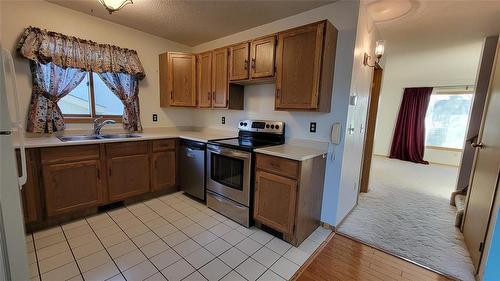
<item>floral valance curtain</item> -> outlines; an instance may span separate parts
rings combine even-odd
[[[34,27],[29,27],[23,33],[17,47],[18,53],[25,58],[44,64],[51,62],[63,68],[71,67],[87,71],[91,71],[99,73],[109,72],[130,74],[140,80],[145,77],[144,70],[136,51],[105,44],[99,44],[94,42],[41,29]]]
[[[30,60],[33,87],[28,116],[27,132],[48,133],[64,130],[65,126],[63,116],[57,102],[72,91],[82,80],[88,71],[97,72],[105,83],[124,105],[123,124],[125,129],[133,131],[141,131],[141,127],[138,94],[139,90],[138,85],[139,81],[145,77],[145,73],[136,51],[105,44],[101,44],[29,26],[22,35],[17,47],[18,53],[22,56]]]

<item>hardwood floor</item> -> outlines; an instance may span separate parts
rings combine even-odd
[[[296,274],[292,280],[301,281],[336,280],[348,281],[361,280],[372,280],[377,281],[400,280],[418,281],[437,280],[453,280],[394,256],[388,254],[338,234],[332,233],[323,246],[318,251],[315,256],[308,261]]]

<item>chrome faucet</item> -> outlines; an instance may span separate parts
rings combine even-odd
[[[101,117],[98,118],[94,119],[93,123],[94,125],[94,135],[99,136],[102,128],[103,127],[108,124],[114,124],[117,122],[113,120],[105,120],[101,122],[98,121],[103,118]]]

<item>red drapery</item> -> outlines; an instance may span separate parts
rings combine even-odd
[[[420,88],[405,88],[394,133],[390,154],[390,158],[394,158],[407,161],[424,164],[428,164],[428,162],[424,160],[423,161],[425,145],[425,117],[433,87],[422,87]]]

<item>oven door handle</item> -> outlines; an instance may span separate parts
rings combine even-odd
[[[226,156],[231,157],[242,159],[249,159],[251,158],[251,154],[249,153],[237,151],[232,149],[228,149],[223,147],[218,147],[210,145],[206,148],[211,152],[217,154]]]

